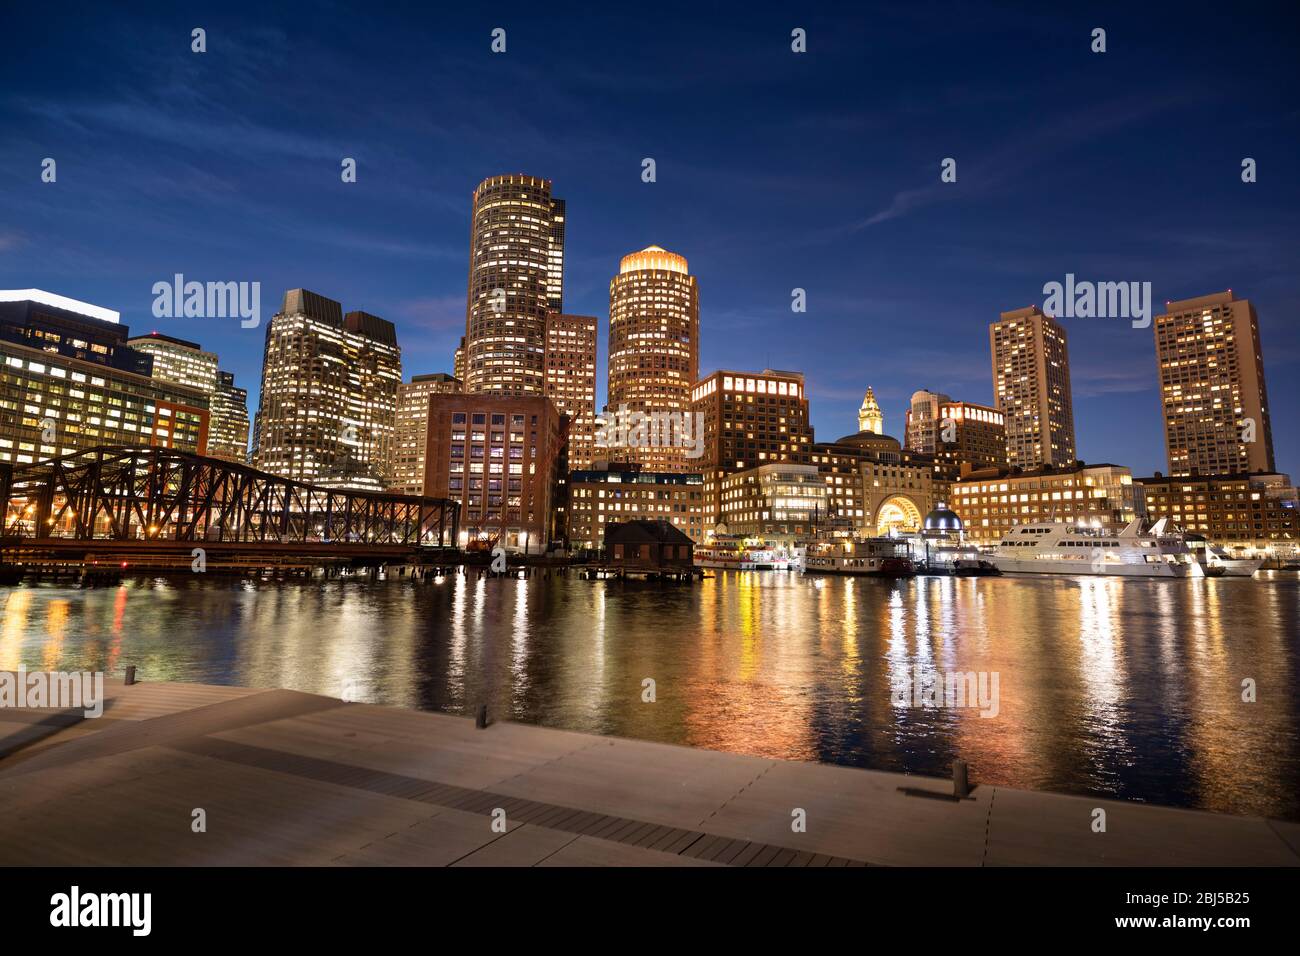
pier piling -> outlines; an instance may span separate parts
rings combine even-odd
[[[953,786],[954,796],[958,799],[965,799],[970,793],[968,782],[967,763],[963,760],[958,759],[953,762]]]

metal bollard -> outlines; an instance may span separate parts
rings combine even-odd
[[[958,799],[963,799],[968,796],[969,792],[967,765],[966,761],[958,759],[953,762],[953,778],[954,796]]]
[[[487,726],[487,709],[486,704],[480,704],[477,709],[476,713],[475,722],[476,729],[485,729]]]
[[[124,684],[128,686],[136,684],[136,665],[129,665],[125,667]]]

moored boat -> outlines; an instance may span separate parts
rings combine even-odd
[[[905,540],[892,538],[845,538],[815,543],[808,548],[805,560],[805,572],[810,573],[824,573],[887,577],[907,577],[916,574],[917,569],[910,557],[909,545]]]
[[[1161,519],[1148,531],[1144,531],[1141,518],[1131,521],[1119,534],[1098,529],[1057,523],[1034,524],[1017,527],[1001,539],[988,557],[1004,574],[1108,575],[1175,578],[1204,577],[1205,571],[1192,552],[1185,535],[1170,529],[1167,519]]]

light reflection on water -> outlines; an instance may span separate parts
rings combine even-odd
[[[921,578],[901,582],[749,572],[721,572],[694,586],[582,581],[575,578],[483,579],[456,576],[431,584],[339,582],[256,584],[216,579],[138,580],[118,588],[84,590],[38,587],[0,589],[0,668],[109,669],[135,663],[142,678],[281,687],[409,707],[467,713],[484,701],[492,714],[552,726],[755,754],[945,775],[954,756],[966,758],[976,781],[1300,819],[1300,721],[1296,701],[1300,581],[979,578]],[[916,670],[999,672],[999,716],[985,720],[976,710],[910,708],[890,700],[891,682]],[[1257,682],[1258,702],[1240,701],[1245,677]],[[642,703],[642,680],[655,679],[657,703]]]

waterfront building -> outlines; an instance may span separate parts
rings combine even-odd
[[[698,287],[685,258],[654,245],[622,257],[618,274],[610,281],[608,410],[618,415],[624,407],[632,414],[681,414],[690,410],[692,388],[698,379],[699,325]],[[696,471],[699,464],[689,459],[682,447],[630,447],[620,453],[654,471]]]
[[[217,354],[205,350],[197,343],[156,332],[129,338],[127,345],[152,357],[152,377],[196,389],[207,394],[210,414],[207,456],[243,463],[247,461],[248,453],[249,421],[246,390],[234,386],[233,375],[219,370]]]
[[[400,352],[393,323],[359,310],[343,315],[341,303],[305,289],[290,289],[285,295],[282,307],[267,326],[253,465],[270,473],[310,483],[363,490],[385,487],[390,481],[398,386],[402,382]]]
[[[153,357],[128,346],[129,330],[112,310],[37,290],[0,291],[0,462],[19,465],[39,462],[99,445],[145,445],[166,447],[206,454],[210,414],[207,394],[199,389],[151,377]]]
[[[425,458],[429,416],[429,400],[433,394],[454,394],[462,391],[462,382],[447,373],[431,373],[413,376],[410,382],[402,383],[398,386],[393,450],[394,460],[390,470],[391,478],[390,490],[405,494],[423,495],[425,475]]]
[[[1075,460],[1076,448],[1066,329],[1035,306],[1026,308],[1001,313],[1000,320],[991,324],[989,332],[996,409],[1003,413],[1006,436],[1007,465],[1026,469],[1048,466],[1067,466]]]
[[[721,517],[719,526],[728,534],[792,543],[810,539],[816,532],[818,521],[827,515],[827,486],[817,466],[783,462],[768,464],[725,475],[720,480]]]
[[[544,392],[569,419],[568,446],[568,462],[571,469],[588,469],[595,457],[596,404],[595,395],[597,353],[597,318],[590,316],[551,313],[547,316],[544,385]]]
[[[447,498],[460,502],[461,546],[492,548],[498,544],[513,552],[541,553],[564,532],[553,525],[561,498],[561,481],[566,472],[565,449],[567,419],[546,396],[447,393],[430,395],[424,495]]]
[[[522,395],[543,394],[545,381],[546,321],[549,312],[563,312],[564,202],[552,196],[550,180],[519,174],[489,177],[473,192],[468,295],[463,376],[466,391]]]
[[[776,462],[810,464],[810,448],[814,434],[809,418],[809,402],[801,373],[765,369],[761,372],[717,371],[697,383],[691,392],[691,408],[696,418],[696,429],[702,428],[702,456],[692,464],[705,475],[706,528],[720,519],[720,483],[724,476],[755,467]]]
[[[948,483],[937,471],[933,457],[904,449],[896,438],[869,431],[861,431],[827,443],[814,443],[811,447],[811,461],[819,470],[826,485],[830,527],[859,534],[871,535],[919,531],[923,517],[946,493]]]
[[[612,523],[605,526],[603,543],[607,562],[614,566],[626,570],[687,572],[693,568],[693,541],[668,521],[634,520],[620,523]]]
[[[968,539],[977,544],[992,544],[1021,525],[1054,522],[1117,531],[1122,529],[1137,516],[1137,503],[1132,476],[1128,468],[1112,464],[1087,465],[1081,461],[1060,468],[1046,467],[1020,472],[1003,469],[968,470],[952,486],[948,504],[962,519]]]
[[[1271,473],[1275,468],[1271,426],[1257,316],[1252,304],[1229,291],[1166,303],[1166,312],[1153,320],[1168,466],[1172,476]]]
[[[701,474],[643,471],[637,463],[600,462],[587,469],[570,471],[567,482],[566,523],[569,548],[600,548],[607,523],[634,520],[666,520],[696,542],[702,541],[705,535],[703,481]]]
[[[218,369],[216,383],[210,402],[211,418],[207,451],[209,456],[241,463],[247,463],[250,427],[247,397],[247,390],[234,384],[234,374]]]
[[[1187,477],[1164,476],[1158,473],[1152,477],[1135,479],[1141,495],[1140,509],[1151,520],[1168,518],[1185,531],[1199,533],[1215,544],[1238,551],[1294,557],[1300,549],[1300,505],[1296,488],[1288,475],[1277,473],[1246,473],[1235,475]]]
[[[872,388],[868,387],[858,414],[859,431],[873,432],[879,434],[884,434],[883,413],[877,401]]]
[[[972,402],[956,401],[947,395],[922,389],[913,393],[906,419],[904,448],[930,456],[950,465],[954,477],[963,463],[977,468],[1007,466],[1007,442],[1004,414],[996,408]]]

